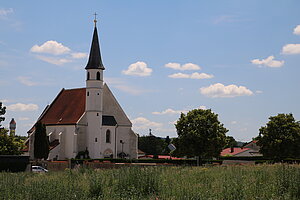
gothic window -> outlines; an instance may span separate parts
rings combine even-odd
[[[97,80],[100,80],[100,72],[97,72]]]
[[[106,133],[106,143],[111,143],[110,132],[110,130],[107,130]]]
[[[88,71],[87,76],[87,80],[91,79],[90,78],[90,75]]]

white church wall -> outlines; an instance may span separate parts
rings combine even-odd
[[[59,145],[57,146],[49,152],[49,154],[48,159],[51,160],[56,159],[60,159],[59,155],[60,151],[60,149],[61,145]]]
[[[108,87],[106,83],[104,86],[103,93],[103,115],[109,115],[114,116],[116,120],[119,125],[125,125],[132,126],[131,122],[130,121],[112,93]]]
[[[136,136],[131,129],[131,127],[125,126],[119,126],[117,129],[117,154],[121,153],[122,151],[122,147],[123,145],[123,152],[127,154],[129,154],[129,158],[137,158],[137,138]],[[122,145],[121,141],[121,139],[124,144]]]
[[[75,147],[74,142],[75,125],[62,125],[58,126],[46,126],[46,130],[48,135],[51,131],[55,136],[56,138],[54,139],[59,139],[60,144],[58,156],[58,159],[66,159],[75,158],[77,152],[74,152],[74,149],[76,149],[76,145]],[[57,155],[52,155],[55,156]]]
[[[105,157],[108,156],[108,153],[112,153],[114,159],[115,157],[116,159],[115,146],[115,133],[116,127],[114,126],[102,126],[102,131],[100,144],[101,146],[101,157]],[[110,142],[107,142],[106,139],[106,134],[109,129],[110,135]]]

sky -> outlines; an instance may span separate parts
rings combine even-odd
[[[105,67],[104,80],[108,85],[133,124],[133,130],[141,135],[148,135],[151,128],[154,135],[164,137],[168,136],[173,137],[177,136],[174,124],[181,114],[193,109],[210,109],[217,114],[221,123],[229,130],[227,134],[240,141],[249,141],[259,133],[259,128],[266,125],[269,117],[282,113],[293,113],[296,120],[300,120],[300,78],[300,0],[213,0],[209,1],[199,0],[174,0],[88,1],[29,1],[0,1],[0,100],[7,108],[3,125],[7,127],[12,117],[16,120],[17,126],[16,135],[25,135],[46,106],[52,102],[62,88],[85,88],[85,72],[93,31],[93,13],[97,12],[97,24],[103,62]]]

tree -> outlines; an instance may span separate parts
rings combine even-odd
[[[289,114],[279,114],[276,116],[271,116],[268,123],[263,127],[259,128],[259,133],[257,145],[260,146],[260,152],[266,157],[272,158],[276,160],[280,160],[284,158],[300,158],[300,122],[295,120],[292,114]]]
[[[224,148],[229,148],[238,146],[237,141],[231,136],[226,136],[225,140],[225,144]]]
[[[18,155],[22,154],[21,148],[22,150],[23,146],[23,143],[19,141],[15,140],[16,139],[12,136],[10,136],[6,133],[8,133],[8,130],[4,129],[0,129],[0,155]]]
[[[186,114],[181,113],[181,115],[179,119],[175,125],[177,130],[178,138],[174,140],[176,148],[173,155],[181,156],[185,155],[190,157],[197,156],[201,158],[208,158],[215,157],[219,156],[225,144],[226,133],[228,130],[219,122],[217,114],[213,113],[210,109],[206,110],[200,109],[195,109],[190,111]]]
[[[19,155],[23,152],[21,150],[23,146],[23,143],[18,141],[13,137],[8,135],[8,130],[2,127],[1,122],[5,120],[6,119],[2,116],[6,113],[6,107],[2,107],[2,102],[0,102],[0,155]]]
[[[1,125],[2,127],[1,122],[5,120],[6,119],[2,116],[6,113],[6,107],[2,107],[2,102],[0,102],[0,125],[0,129],[4,129],[1,127]]]
[[[34,149],[34,157],[38,159],[47,159],[49,154],[49,143],[48,138],[46,133],[46,129],[45,125],[40,122],[38,122],[35,124],[35,128]]]
[[[144,152],[149,155],[158,155],[162,154],[165,147],[164,140],[158,137],[156,137],[152,135],[148,136],[143,136],[139,137],[138,142],[138,148]]]

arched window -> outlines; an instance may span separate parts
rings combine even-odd
[[[110,130],[107,130],[106,133],[106,143],[111,143],[110,132]]]
[[[90,78],[90,75],[88,71],[87,76],[87,80],[91,79]]]
[[[97,72],[97,80],[100,80],[100,72]]]

